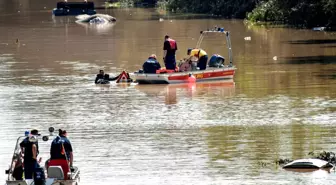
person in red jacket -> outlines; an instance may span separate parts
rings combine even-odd
[[[171,39],[169,35],[166,35],[165,38],[163,50],[164,50],[164,58],[163,58],[166,68],[166,69],[171,70],[175,70],[176,68],[176,61],[175,54],[177,49],[177,45],[175,40]]]

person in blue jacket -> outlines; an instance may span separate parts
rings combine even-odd
[[[156,73],[156,70],[159,70],[161,67],[160,63],[157,60],[157,58],[155,54],[152,54],[145,62],[143,65],[143,69],[144,73]]]

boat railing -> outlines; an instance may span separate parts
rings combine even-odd
[[[12,157],[12,158],[9,169],[7,171],[6,169],[6,174],[8,174],[8,181],[12,179],[10,179],[12,172],[13,174],[12,170],[13,168],[13,164],[15,157],[15,155],[18,150],[19,145],[19,141],[28,136],[29,135],[25,133],[25,136],[22,136],[18,137],[17,141],[16,142]],[[20,151],[19,154],[20,156]]]
[[[230,65],[229,63],[230,68],[231,67],[233,66],[233,59],[232,48],[231,44],[230,33],[229,31],[225,31],[224,28],[216,27],[214,28],[216,29],[210,30],[210,29],[205,31],[201,31],[200,34],[201,34],[196,45],[196,48],[200,48],[200,47],[205,35],[208,34],[223,34],[226,38],[226,43],[228,51]]]
[[[8,178],[7,176],[8,181],[11,181],[11,176],[13,172],[12,170],[14,166],[13,165],[15,159],[16,159],[15,155],[20,155],[19,158],[21,157],[21,152],[22,152],[20,147],[19,142],[23,140],[24,138],[29,137],[29,131],[26,131],[24,136],[22,136],[18,137],[15,146],[14,151],[12,157],[12,158],[9,169],[7,171],[6,169],[6,174],[8,174]],[[49,129],[49,135],[43,135],[45,136],[38,135],[36,136],[38,140],[42,138],[42,141],[48,141],[49,139],[49,137],[56,137],[53,133],[55,128],[51,127]],[[79,172],[78,167],[77,170],[75,168],[74,172],[76,173],[70,175],[73,177],[75,177],[77,176]],[[72,174],[72,171],[71,172]]]

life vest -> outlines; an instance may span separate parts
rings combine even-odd
[[[171,70],[167,69],[164,67],[160,69],[156,70],[156,74],[169,73],[179,72],[179,69],[176,65],[175,70]]]
[[[167,41],[168,41],[170,45],[170,49],[172,50],[176,50],[177,46],[176,48],[176,41],[172,39],[168,38]]]

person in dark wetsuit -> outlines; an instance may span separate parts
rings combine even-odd
[[[175,70],[176,66],[176,61],[175,54],[177,49],[177,45],[175,40],[171,39],[167,34],[165,37],[165,38],[163,50],[164,50],[164,58],[163,58],[166,68],[166,69],[171,70]]]
[[[105,75],[104,70],[99,70],[99,75],[98,73],[95,80],[95,84],[105,84],[110,82],[108,81],[112,81],[117,79],[117,77],[115,78],[110,78],[109,75],[110,74],[106,74]]]
[[[37,161],[37,156],[39,152],[38,148],[38,144],[37,137],[39,134],[38,135],[38,130],[33,130],[30,132],[30,136],[26,138],[20,143],[21,151],[22,152],[24,153],[24,173],[25,179],[31,179],[33,178],[33,174],[35,171],[35,169],[39,167],[39,165]]]
[[[50,155],[50,162],[49,160],[48,166],[61,166],[63,171],[65,180],[68,179],[67,174],[72,166],[73,162],[73,153],[72,146],[68,138],[67,139],[67,134],[66,130],[63,130],[59,129],[59,136],[58,136],[53,140],[51,144]]]

